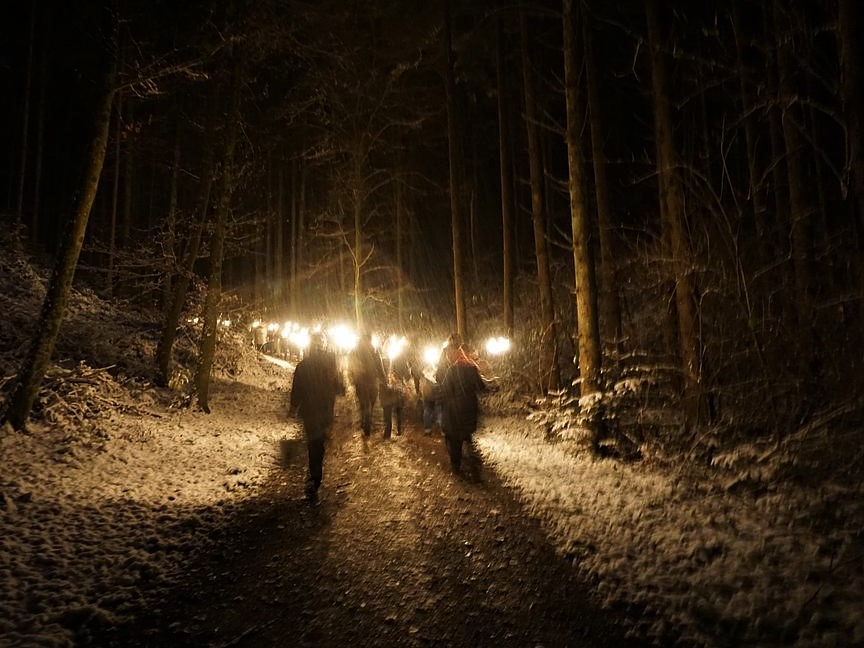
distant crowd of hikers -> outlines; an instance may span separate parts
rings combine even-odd
[[[435,367],[424,367],[410,354],[384,360],[373,343],[371,333],[364,332],[353,350],[348,354],[345,374],[355,394],[360,430],[366,439],[372,435],[375,403],[380,402],[383,415],[383,438],[391,438],[395,419],[396,435],[403,434],[406,405],[415,398],[420,402],[424,432],[428,436],[439,429],[443,434],[451,467],[456,473],[460,470],[464,444],[469,442],[478,425],[478,393],[486,389],[487,384],[470,352],[456,333],[450,335]],[[346,384],[335,353],[329,350],[323,333],[312,333],[307,351],[295,368],[290,398],[289,414],[301,418],[308,454],[308,476],[305,487],[305,496],[311,501],[317,501],[317,494],[323,478],[323,464],[327,440],[334,420],[335,398],[346,393]]]

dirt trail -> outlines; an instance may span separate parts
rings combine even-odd
[[[556,554],[537,524],[525,515],[510,493],[474,455],[467,458],[461,475],[452,475],[440,435],[425,436],[411,415],[404,434],[384,441],[379,420],[372,438],[365,440],[356,428],[349,398],[342,401],[327,454],[320,503],[313,507],[302,498],[306,456],[298,442],[284,443],[283,466],[259,499],[240,515],[232,530],[218,542],[219,550],[203,558],[165,609],[112,637],[112,644],[128,646],[497,646],[593,646],[638,646],[642,643],[624,640],[624,631],[612,616],[599,610],[567,560]]]

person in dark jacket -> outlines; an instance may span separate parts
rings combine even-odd
[[[298,414],[302,420],[307,447],[309,473],[306,484],[306,497],[314,502],[323,477],[323,465],[326,443],[333,423],[335,398],[345,393],[345,386],[337,365],[335,355],[327,350],[323,335],[316,333],[311,336],[308,351],[295,369],[290,399],[290,415]]]
[[[458,352],[452,352],[452,362],[444,375],[441,385],[442,413],[442,427],[451,465],[454,471],[460,471],[463,444],[470,440],[477,427],[479,410],[478,393],[485,390],[486,386],[476,363],[460,348]]]
[[[371,433],[372,423],[372,416],[379,389],[379,383],[386,384],[387,379],[380,354],[373,345],[370,333],[364,331],[357,345],[350,353],[348,359],[348,373],[354,388],[357,401],[361,428],[364,436],[369,437]]]

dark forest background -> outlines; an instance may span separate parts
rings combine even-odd
[[[197,386],[203,407],[218,320],[351,318],[357,325],[404,331],[416,339],[457,330],[477,344],[486,334],[508,334],[517,342],[504,378],[513,392],[545,397],[542,419],[551,435],[578,425],[594,448],[630,453],[650,441],[707,456],[731,439],[768,442],[833,423],[860,425],[862,406],[862,291],[864,275],[864,163],[862,159],[861,8],[856,0],[689,2],[522,1],[198,1],[7,2],[2,10],[0,186],[6,246],[21,246],[32,258],[58,272],[75,221],[87,228],[72,264],[75,282],[130,307],[151,309],[158,324],[154,380],[170,383],[175,331],[191,313],[203,317]],[[21,350],[22,376],[39,353]]]

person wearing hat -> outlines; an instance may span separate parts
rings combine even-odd
[[[306,353],[295,369],[290,398],[290,415],[299,415],[302,421],[307,448],[309,474],[306,482],[305,495],[311,501],[316,501],[323,474],[323,463],[327,439],[333,423],[335,400],[337,396],[345,394],[345,386],[334,354],[326,349],[326,341],[322,333],[313,333],[310,337],[310,343]]]

